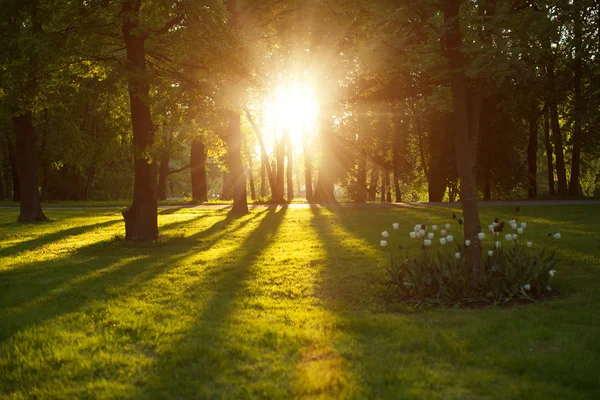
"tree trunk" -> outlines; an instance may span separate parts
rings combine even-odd
[[[367,175],[366,177],[367,156],[366,152],[362,147],[359,151],[358,159],[357,182],[357,194],[356,201],[359,203],[365,203],[367,199]]]
[[[386,192],[386,202],[391,203],[392,201],[391,191],[390,178],[389,180],[390,175],[389,171],[386,171],[385,178],[387,191]]]
[[[371,201],[375,201],[377,196],[377,190],[379,178],[379,168],[377,165],[373,165],[372,168],[371,172],[370,183],[368,191],[368,200]]]
[[[275,137],[274,141],[276,160],[275,181],[275,186],[273,198],[272,200],[276,202],[285,202],[284,197],[285,171],[284,167],[285,163],[284,157],[285,155],[285,143],[283,139],[278,140]]]
[[[556,161],[556,168],[558,180],[558,194],[567,194],[567,187],[566,172],[562,139],[560,128],[557,102],[556,83],[554,67],[555,67],[554,57],[551,53],[549,40],[546,45],[546,49],[550,59],[547,67],[548,83],[549,86],[547,103],[550,113],[550,120],[552,132],[552,139],[554,146],[554,150]]]
[[[381,190],[380,199],[381,203],[384,203],[385,201],[385,196],[387,188],[386,185],[386,175],[390,176],[389,175],[389,172],[384,169],[382,169],[381,180]]]
[[[292,201],[294,197],[293,176],[293,152],[291,136],[288,131],[285,137],[286,146],[287,162],[287,168],[286,172],[287,182],[287,197],[288,203]]]
[[[129,70],[128,81],[133,136],[135,177],[133,199],[131,206],[122,213],[125,221],[125,236],[126,240],[152,241],[158,239],[157,206],[157,166],[155,162],[148,159],[148,153],[151,149],[154,142],[155,132],[148,103],[150,97],[149,86],[145,79],[146,71],[145,36],[139,33],[139,22],[140,0],[125,0],[122,4],[122,28]]]
[[[319,136],[322,148],[322,157],[319,166],[317,183],[311,200],[312,203],[328,204],[337,203],[334,194],[335,154],[332,135],[333,134],[330,121],[326,118],[322,118]]]
[[[471,144],[469,140],[469,119],[466,90],[467,84],[464,72],[464,59],[461,50],[461,38],[459,8],[460,0],[444,0],[444,19],[445,23],[444,38],[450,75],[455,133],[455,147],[460,183],[460,193],[462,205],[464,222],[464,238],[472,241],[468,252],[467,261],[474,282],[482,275],[481,260],[482,245],[477,235],[481,230],[478,208],[477,191],[473,170],[473,165]]]
[[[91,195],[92,185],[95,174],[95,169],[93,164],[88,167],[88,170],[85,191],[83,200],[85,201],[89,200],[89,199]]]
[[[547,169],[548,183],[549,195],[555,195],[554,180],[553,152],[550,136],[550,115],[549,108],[545,106],[544,119],[544,143],[546,152],[547,160]]]
[[[312,150],[309,146],[308,139],[305,134],[303,137],[304,168],[305,184],[306,199],[308,203],[312,202],[313,193],[312,188]]]
[[[266,165],[268,164],[268,160],[265,158],[266,154],[266,152],[263,157],[263,153],[261,151],[261,160],[260,179],[261,183],[260,190],[260,197],[264,199],[267,195],[267,191],[266,172]]]
[[[228,111],[228,132],[227,136],[228,152],[228,160],[233,192],[233,204],[229,214],[238,215],[244,215],[248,213],[246,186],[246,178],[243,170],[243,166],[241,154],[242,138],[240,128],[241,119],[239,113],[235,111]]]
[[[221,193],[220,200],[224,201],[227,200],[232,200],[232,194],[233,188],[231,179],[231,175],[229,172],[223,171],[222,180],[222,191]]]
[[[36,140],[34,127],[32,121],[32,113],[29,111],[22,114],[16,114],[20,111],[14,111],[12,119],[16,137],[16,160],[20,185],[20,214],[18,220],[22,222],[44,221],[48,219],[44,214],[41,208],[36,155]]]
[[[20,189],[20,180],[18,172],[18,169],[14,147],[11,140],[7,139],[7,147],[10,163],[12,182],[12,191],[13,189],[12,198],[13,201],[20,201],[21,192]]]
[[[528,190],[528,197],[532,198],[537,196],[537,155],[538,141],[537,142],[538,131],[537,118],[538,114],[536,109],[534,111],[529,122],[529,141],[527,151],[528,173],[528,181],[529,185]]]
[[[206,158],[206,150],[205,145],[202,139],[198,138],[193,141],[191,147],[190,160],[192,195],[194,199],[200,202],[208,202],[207,183]]]
[[[167,183],[167,178],[169,174],[170,155],[168,151],[164,151],[160,159],[158,180],[157,195],[158,200],[163,200],[163,201],[167,199],[167,189],[166,191]]]
[[[581,140],[582,133],[583,115],[584,106],[582,95],[582,77],[583,73],[582,54],[582,27],[581,0],[574,0],[575,11],[574,32],[575,49],[574,72],[574,103],[575,112],[573,138],[572,160],[569,187],[569,194],[572,196],[581,195],[580,186]]]
[[[256,195],[254,179],[253,166],[253,162],[251,154],[249,150],[248,151],[248,167],[249,179],[249,183],[251,194],[251,198],[252,200],[256,200]]]

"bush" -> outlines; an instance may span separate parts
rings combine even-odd
[[[537,300],[551,293],[550,281],[556,271],[553,269],[557,263],[554,252],[538,251],[532,248],[531,242],[523,242],[522,237],[524,229],[517,226],[516,221],[509,221],[510,226],[521,233],[507,234],[503,243],[500,238],[504,224],[497,222],[489,226],[492,233],[491,249],[483,251],[482,264],[484,271],[480,279],[473,281],[466,262],[470,241],[452,246],[454,238],[443,230],[437,241],[433,232],[426,233],[427,227],[423,225],[415,225],[415,234],[410,234],[414,241],[426,236],[421,249],[412,254],[405,249],[400,256],[395,256],[390,253],[390,261],[386,269],[388,277],[386,284],[389,296],[394,300],[398,300],[415,305],[450,305],[476,303],[502,304],[517,299]],[[381,247],[387,247],[388,232],[383,232],[384,238],[381,242]],[[431,245],[440,242],[440,247]],[[560,238],[560,234],[555,234],[555,238]]]

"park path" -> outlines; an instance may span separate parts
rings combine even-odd
[[[533,206],[555,206],[578,205],[600,205],[600,200],[521,200],[517,201],[481,201],[477,204],[481,207],[496,206],[510,206],[514,207]],[[323,206],[350,208],[392,208],[415,207],[461,207],[461,202],[409,202],[405,203],[341,203],[334,205],[325,205]],[[159,205],[158,209],[201,209],[224,210],[230,208],[231,204],[220,204],[218,205]],[[107,210],[124,208],[124,206],[44,206],[43,210],[73,210],[86,209]],[[248,204],[249,209],[275,208],[281,206],[277,204]],[[314,204],[298,203],[293,203],[286,206],[291,209],[305,209],[314,206]],[[18,209],[18,206],[0,206],[0,209]]]

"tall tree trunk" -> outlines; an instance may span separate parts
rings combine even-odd
[[[238,215],[244,215],[248,213],[247,195],[246,188],[246,177],[243,170],[242,153],[241,117],[239,111],[230,110],[228,113],[228,130],[227,134],[228,156],[229,170],[230,170],[233,187],[233,204],[229,214]],[[237,0],[227,0],[225,5],[230,15],[230,19],[228,22],[233,32],[237,32],[238,28],[238,4]],[[241,106],[239,103],[234,105]]]
[[[537,121],[538,115],[537,110],[534,110],[529,122],[529,141],[527,151],[528,175],[528,181],[529,185],[528,190],[528,197],[532,198],[537,196],[537,155],[538,143],[537,139],[538,133],[538,126]]]
[[[266,168],[267,163],[268,165],[268,160],[265,158],[266,154],[266,152],[263,157],[263,153],[261,151],[261,160],[260,179],[261,183],[260,188],[260,197],[264,199],[267,195]]]
[[[220,200],[232,200],[232,196],[233,187],[231,178],[231,174],[229,172],[223,171],[222,180],[222,191],[221,193]]]
[[[287,168],[286,172],[287,182],[287,197],[288,203],[292,201],[294,197],[293,176],[293,152],[291,136],[288,131],[285,137],[286,146],[287,162]]]
[[[95,174],[95,168],[93,162],[88,168],[88,170],[85,189],[84,196],[83,200],[85,201],[89,200],[91,195],[92,185]]]
[[[356,201],[359,203],[365,203],[367,199],[367,173],[366,169],[367,165],[367,155],[365,150],[361,147],[359,151],[358,159],[357,182],[357,196]]]
[[[551,50],[549,40],[546,45],[546,50],[550,59],[547,67],[548,83],[549,87],[547,103],[550,113],[550,120],[552,132],[552,139],[554,146],[554,150],[556,161],[556,169],[558,180],[558,194],[567,194],[567,186],[566,171],[562,139],[560,128],[557,101],[557,94],[555,73],[554,69],[555,67],[554,56]]]
[[[553,150],[550,138],[550,116],[549,107],[546,106],[544,113],[544,142],[547,160],[547,167],[548,185],[549,195],[555,195],[554,180]]]
[[[322,150],[322,157],[319,165],[317,182],[311,201],[313,203],[329,204],[337,202],[334,195],[334,191],[335,157],[334,145],[333,143],[331,121],[327,118],[321,118],[319,137],[321,142]]]
[[[283,138],[279,140],[275,137],[274,141],[276,161],[275,180],[275,188],[273,198],[272,200],[276,202],[285,202],[284,197],[285,171],[285,159],[284,161],[285,153],[285,143]]]
[[[467,262],[474,282],[482,275],[483,271],[481,267],[481,255],[482,245],[477,235],[481,230],[479,217],[476,184],[473,172],[473,153],[469,139],[469,133],[470,127],[466,92],[467,84],[464,72],[465,63],[461,49],[461,38],[459,8],[460,0],[444,0],[444,19],[445,23],[444,38],[448,63],[450,71],[450,79],[455,130],[455,147],[460,183],[460,193],[462,205],[464,222],[464,238],[471,240],[471,246],[468,253]]]
[[[14,111],[12,119],[16,137],[16,160],[20,185],[20,214],[18,220],[22,222],[43,221],[48,220],[41,209],[36,154],[36,139],[34,127],[32,121],[32,113],[29,111],[24,113],[18,114],[19,111]]]
[[[192,143],[190,157],[191,176],[192,194],[193,198],[200,202],[208,202],[207,183],[206,158],[206,150],[204,142],[202,138],[197,138]]]
[[[304,166],[305,187],[306,197],[307,202],[312,202],[313,193],[312,188],[312,150],[309,145],[308,139],[306,136],[306,132],[304,132],[303,139]]]
[[[368,200],[371,201],[375,201],[377,196],[377,190],[379,178],[379,169],[378,165],[374,164],[371,171],[370,183],[368,191]]]
[[[170,155],[168,151],[164,151],[160,159],[159,167],[159,171],[157,192],[157,196],[158,200],[163,200],[163,201],[167,199],[167,189],[166,191],[167,183],[167,178],[169,174]]]
[[[251,198],[252,200],[256,200],[256,195],[254,179],[253,166],[253,160],[250,152],[248,149],[248,165],[249,183],[251,194]]]
[[[574,122],[572,160],[569,187],[569,194],[573,196],[580,195],[580,170],[582,125],[583,111],[584,108],[582,94],[582,77],[583,73],[582,54],[582,27],[581,0],[574,0],[575,11],[574,30],[575,52],[574,69],[575,117]]]
[[[157,167],[156,162],[149,160],[147,154],[151,149],[154,142],[155,132],[148,103],[150,97],[149,86],[145,79],[146,72],[145,35],[140,34],[139,20],[140,4],[141,0],[124,0],[122,4],[122,29],[129,70],[128,77],[128,84],[133,134],[135,181],[134,186],[133,200],[131,206],[122,213],[125,221],[126,240],[152,241],[158,239],[157,206]]]
[[[18,173],[18,169],[15,151],[12,141],[7,138],[7,147],[10,163],[12,182],[12,201],[20,201],[21,192],[20,187],[20,178]]]
[[[387,188],[386,185],[386,175],[389,176],[388,170],[382,169],[381,180],[381,191],[380,200],[383,204],[384,203],[386,199],[385,198]]]
[[[386,194],[386,202],[391,203],[392,201],[391,191],[390,178],[389,180],[390,175],[389,171],[386,171],[385,177],[386,189],[387,189]]]
[[[252,127],[260,144],[261,152],[261,196],[266,196],[266,191],[264,175],[262,169],[263,167],[268,178],[271,191],[272,198],[276,198],[276,185],[277,187],[275,172],[275,167],[271,167],[271,164],[269,163],[265,145],[260,131],[248,109],[246,105],[244,108],[246,116]],[[277,149],[277,145],[275,142],[275,149]],[[283,197],[283,192],[280,196]]]

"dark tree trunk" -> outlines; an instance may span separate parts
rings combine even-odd
[[[454,123],[455,147],[457,163],[460,181],[460,195],[462,204],[464,223],[464,238],[472,241],[467,258],[467,263],[472,275],[474,283],[482,275],[481,260],[482,245],[477,235],[481,230],[477,200],[478,194],[473,172],[473,153],[469,137],[469,131],[470,127],[466,92],[467,84],[464,72],[464,59],[461,50],[461,38],[459,8],[460,0],[444,0],[444,19],[445,23],[444,36],[444,41],[450,74]]]
[[[232,185],[231,174],[228,172],[224,171],[223,173],[222,186],[222,190],[220,198],[220,200],[232,200],[233,187]]]
[[[139,20],[140,0],[125,0],[122,4],[122,28],[129,70],[128,75],[128,85],[133,133],[134,161],[135,177],[133,199],[131,206],[122,213],[125,221],[126,240],[152,241],[158,239],[157,206],[157,166],[155,162],[148,159],[147,153],[151,148],[154,142],[155,132],[148,103],[150,97],[149,86],[145,79],[146,63],[145,44],[146,36],[140,33]]]
[[[18,220],[22,222],[44,221],[48,219],[44,214],[41,208],[36,155],[36,140],[34,127],[32,121],[32,115],[30,111],[18,115],[16,110],[12,117],[16,138],[16,158],[18,173],[20,181],[20,214]]]
[[[312,150],[309,146],[308,139],[304,134],[303,141],[304,165],[305,188],[307,202],[312,202],[313,193],[312,188]]]
[[[373,165],[372,168],[371,172],[370,183],[368,193],[368,200],[371,201],[375,201],[377,196],[377,190],[379,178],[379,168],[377,165]]]
[[[287,162],[286,176],[287,192],[287,197],[288,203],[292,201],[294,197],[293,176],[293,152],[291,136],[288,132],[285,137],[286,146]]]
[[[312,203],[329,204],[333,204],[337,203],[334,194],[334,176],[336,168],[335,167],[335,153],[332,135],[333,133],[329,119],[323,119],[319,136],[322,148],[322,157],[319,166],[317,182],[311,201]]]
[[[276,160],[275,185],[274,195],[272,200],[276,202],[284,202],[285,169],[284,167],[285,165],[285,143],[283,139],[277,140],[275,137],[274,141]]]
[[[251,154],[249,150],[248,151],[248,164],[249,182],[251,197],[252,200],[256,200],[256,195],[254,178],[253,167],[253,162]]]
[[[260,179],[261,183],[260,188],[260,194],[261,198],[263,198],[267,196],[267,186],[268,182],[266,182],[266,164],[269,162],[263,156],[261,152],[261,160]]]
[[[562,135],[560,129],[557,101],[557,94],[555,73],[554,68],[555,66],[554,57],[551,51],[549,41],[546,42],[546,49],[550,60],[547,67],[548,83],[549,86],[547,104],[550,114],[550,121],[552,132],[552,139],[554,146],[554,150],[556,161],[556,169],[558,181],[558,194],[567,194],[567,186],[566,171],[562,139]]]
[[[95,174],[95,169],[93,164],[88,167],[88,170],[85,189],[83,199],[85,201],[89,200],[91,195],[92,185]]]
[[[228,111],[228,132],[227,136],[228,152],[228,161],[233,192],[233,204],[230,213],[236,215],[244,215],[248,213],[246,185],[246,178],[243,169],[242,156],[241,158],[242,138],[240,128],[240,114],[235,111]]]
[[[190,157],[191,176],[192,194],[193,198],[200,202],[208,202],[207,183],[206,158],[206,150],[204,142],[202,139],[195,139],[192,143]]]
[[[550,108],[546,107],[544,113],[544,142],[547,160],[547,167],[548,185],[549,195],[555,195],[553,156],[553,151],[551,142],[550,137],[550,116],[549,109]]]
[[[361,148],[359,152],[358,159],[357,182],[357,194],[356,201],[359,203],[365,203],[367,199],[367,173],[366,169],[367,165],[367,155],[364,149]]]
[[[163,200],[163,201],[167,199],[167,180],[169,173],[170,155],[168,151],[164,151],[160,159],[159,167],[159,171],[157,192],[157,196],[158,200]]]
[[[382,169],[381,180],[381,189],[380,200],[383,204],[385,201],[385,196],[387,188],[386,185],[386,175],[389,176],[389,172],[384,169]]]
[[[574,1],[575,9],[574,33],[575,49],[574,72],[575,114],[573,137],[573,144],[571,170],[569,186],[569,194],[575,196],[581,194],[580,185],[580,177],[582,122],[584,106],[582,95],[582,77],[583,73],[582,54],[582,25],[581,4],[580,0]]]
[[[392,202],[391,189],[390,180],[389,178],[390,174],[388,170],[385,175],[386,187],[387,191],[386,192],[386,202],[390,203]]]
[[[532,115],[529,124],[529,141],[527,151],[528,175],[528,181],[529,185],[528,190],[528,197],[532,198],[537,196],[537,155],[538,143],[537,139],[538,133],[538,128],[537,121],[538,115],[536,110]]]

